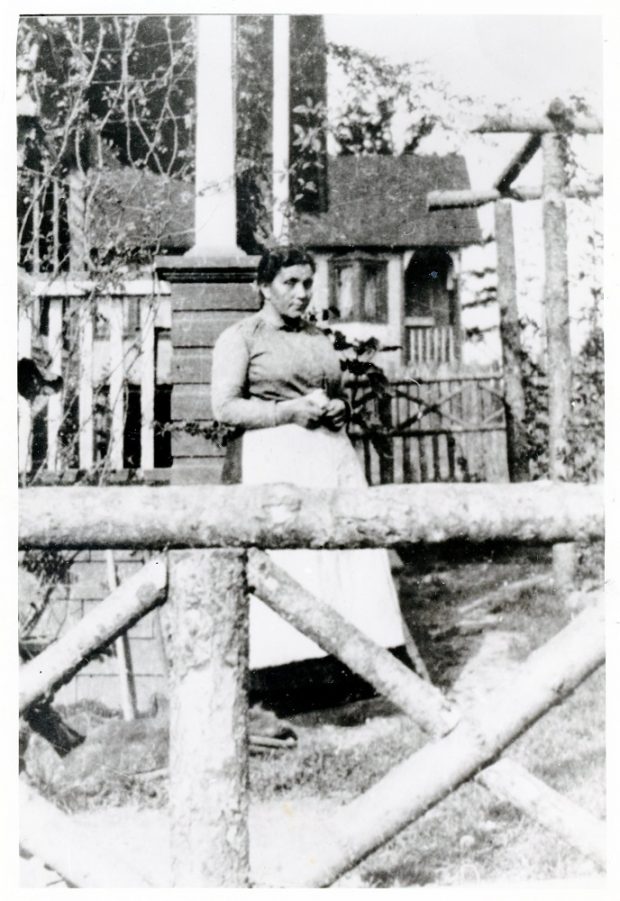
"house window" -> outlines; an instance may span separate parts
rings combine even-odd
[[[355,257],[356,258],[332,259],[330,266],[330,307],[338,312],[339,318],[343,321],[364,321],[382,323],[387,323],[387,264],[385,260]]]

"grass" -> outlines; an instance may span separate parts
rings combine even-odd
[[[481,594],[509,582],[549,573],[550,559],[547,550],[504,548],[473,555],[452,548],[450,559],[437,555],[407,559],[399,580],[402,606],[434,681],[448,692],[466,677],[474,657],[482,658],[485,647],[501,649],[485,659],[482,679],[499,680],[507,668],[557,632],[571,618],[571,608],[546,586],[523,591],[521,595],[482,612],[481,625],[459,630],[459,608]],[[552,879],[596,876],[600,872],[596,865],[476,784],[469,782],[365,860],[354,875],[366,887],[400,887],[430,884],[454,884],[519,879]],[[389,768],[426,742],[420,730],[381,698],[371,698],[329,710],[300,713],[290,718],[300,738],[295,751],[259,753],[250,758],[250,787],[253,800],[264,801],[319,798],[334,804],[350,800],[377,780]],[[131,804],[159,808],[167,803],[166,778],[147,779],[144,774],[167,765],[168,719],[166,711],[127,724],[103,708],[85,704],[66,711],[68,722],[87,733],[87,741],[61,762],[42,740],[34,738],[28,753],[28,775],[41,791],[66,810],[82,810],[99,806]],[[512,746],[509,754],[549,784],[600,818],[605,812],[604,672],[597,672],[560,706],[550,711]],[[580,558],[579,583],[587,588],[601,578],[600,554],[591,549]]]

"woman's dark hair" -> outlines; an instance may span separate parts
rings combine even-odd
[[[257,285],[270,285],[281,269],[297,265],[309,265],[314,273],[316,269],[316,264],[312,255],[303,248],[294,246],[278,246],[264,251],[259,263],[257,273]]]

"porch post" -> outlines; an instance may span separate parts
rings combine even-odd
[[[188,252],[192,255],[235,256],[240,254],[237,244],[236,225],[235,126],[233,74],[233,15],[197,15],[197,55],[196,100],[197,105],[195,159],[196,172],[195,225],[194,247]]]
[[[273,20],[273,131],[272,166],[273,202],[272,227],[275,240],[282,244],[288,243],[289,206],[289,168],[290,164],[289,143],[289,72],[290,24],[288,15],[274,15]]]

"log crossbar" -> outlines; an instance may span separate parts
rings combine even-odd
[[[432,735],[431,743],[388,773],[381,781],[335,815],[327,844],[311,834],[295,878],[297,886],[327,886],[466,780],[474,778],[492,792],[513,803],[601,864],[604,860],[604,826],[511,761],[492,762],[527,727],[604,662],[603,608],[588,610],[526,662],[517,681],[498,694],[492,706],[462,711],[278,569],[260,547],[383,547],[410,541],[440,542],[448,539],[542,541],[602,538],[603,529],[602,491],[592,487],[538,483],[532,486],[400,486],[395,490],[375,489],[353,496],[306,491],[289,486],[163,489],[26,489],[21,492],[20,546],[181,547],[167,556],[157,557],[119,587],[73,630],[20,669],[20,711],[54,690],[87,662],[90,657],[169,596],[172,602],[174,643],[171,708],[171,789],[173,876],[175,886],[247,886],[250,881],[247,814],[247,706],[243,688],[247,663],[247,592],[253,591],[281,615],[371,683]],[[50,851],[38,823],[42,811],[49,822],[64,824],[32,791],[24,791],[22,846],[54,866],[73,886],[114,885],[116,876],[105,877],[96,861],[80,867],[54,843]],[[149,885],[148,878],[124,871],[120,851],[117,875],[135,885]],[[88,504],[96,502],[100,538],[92,542],[94,518]],[[505,504],[504,517],[488,512],[491,505]],[[106,850],[105,864],[114,871],[114,851]],[[198,774],[190,792],[184,774]],[[510,488],[500,500],[494,489]],[[122,505],[110,495],[122,490]],[[195,717],[195,698],[199,698],[200,716]],[[233,542],[233,516],[239,531]]]
[[[427,208],[429,212],[445,209],[474,208],[503,199],[509,199],[522,202],[542,199],[543,193],[541,187],[529,186],[523,186],[517,187],[509,186],[500,190],[496,187],[488,189],[446,190],[438,190],[429,192],[427,196]],[[602,196],[603,192],[602,184],[597,182],[589,182],[582,185],[568,188],[565,193],[565,197],[569,199],[582,199]]]
[[[588,541],[603,538],[604,502],[602,486],[541,482],[515,484],[450,484],[382,485],[362,492],[324,491],[289,485],[66,488],[23,488],[19,495],[19,542],[21,548],[58,547],[80,549],[134,547],[153,550],[212,547],[325,548],[391,547],[404,543],[440,543],[453,540],[480,542],[506,541],[550,543],[579,540]]]

